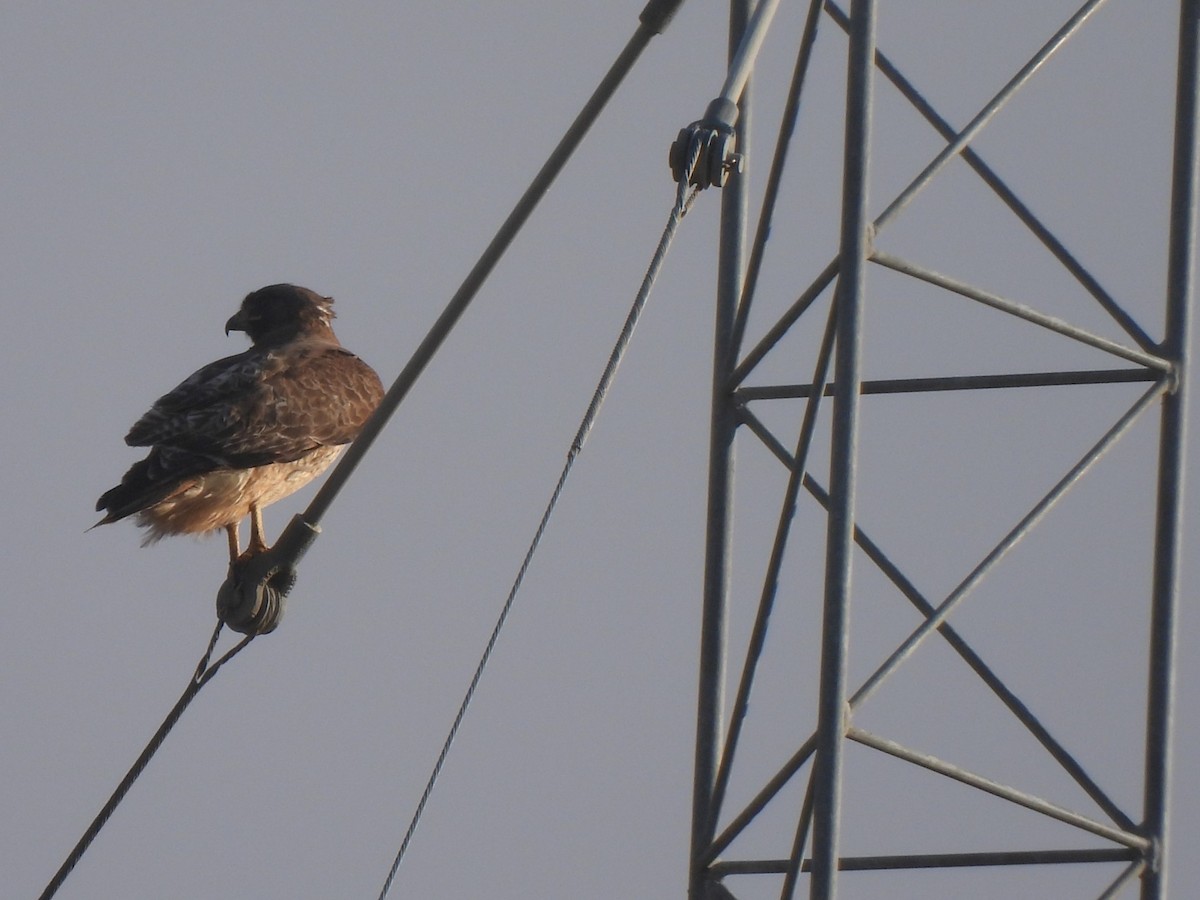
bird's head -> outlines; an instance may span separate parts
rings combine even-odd
[[[256,346],[277,346],[302,336],[323,336],[335,340],[331,326],[334,315],[331,298],[323,297],[308,289],[290,284],[277,284],[262,288],[247,295],[238,312],[227,321],[225,328],[226,334],[232,331],[244,331]]]

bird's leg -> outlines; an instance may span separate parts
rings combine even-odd
[[[239,523],[235,522],[225,526],[227,534],[231,564],[237,561],[240,553]]]
[[[264,529],[261,510],[257,505],[251,504],[250,509],[251,534],[247,552],[248,556],[263,552],[269,549],[263,534]]]

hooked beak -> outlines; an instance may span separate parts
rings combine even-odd
[[[246,321],[241,310],[228,319],[225,325],[225,334],[228,336],[231,331],[246,331]]]

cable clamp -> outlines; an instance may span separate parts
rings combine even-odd
[[[261,553],[240,558],[230,565],[227,577],[218,592],[216,600],[217,616],[232,630],[248,635],[266,634],[274,630],[282,619],[287,595],[297,580],[296,565],[320,532],[320,528],[305,521],[301,515],[295,515],[274,546]]]
[[[736,136],[734,127],[738,114],[737,104],[722,97],[711,101],[704,117],[682,129],[670,149],[669,160],[674,180],[678,182],[686,177],[689,183],[700,189],[711,186],[723,187],[731,173],[742,173],[744,164],[744,157],[736,151]],[[697,154],[689,173],[688,165],[693,152]]]

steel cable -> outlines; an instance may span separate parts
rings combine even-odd
[[[246,646],[253,639],[253,635],[244,638],[210,667],[209,663],[224,623],[219,620],[206,650],[187,686],[178,700],[149,742],[42,893],[39,900],[48,900],[53,897],[119,805],[197,693],[214,677],[221,667]]]
[[[688,181],[700,152],[700,141],[692,140],[686,174],[679,182],[675,203],[651,261],[578,430],[568,450],[566,461],[469,684],[430,774],[379,895],[380,900],[386,898],[413,837],[467,711],[535,554],[575,462],[585,443],[622,360],[679,224],[695,199],[697,188],[689,190]]]

